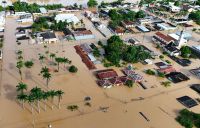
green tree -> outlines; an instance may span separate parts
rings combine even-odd
[[[168,87],[171,86],[171,82],[169,81],[164,81],[166,82],[161,82],[161,85],[166,86],[164,87]]]
[[[129,88],[133,87],[133,83],[134,84],[132,80],[127,80],[125,83],[125,85],[129,87]]]
[[[43,90],[42,95],[42,99],[44,102],[44,109],[46,112],[46,107],[47,101],[50,96],[48,92],[44,92]]]
[[[41,62],[42,64],[45,58],[45,56],[43,55],[39,55],[39,59]]]
[[[40,113],[40,103],[39,105],[40,101],[41,100],[42,100],[43,93],[41,89],[42,88],[35,87],[31,89],[30,92],[31,93],[30,96],[34,97],[35,100],[37,100],[38,113]]]
[[[152,69],[147,69],[145,72],[146,74],[151,75],[155,75],[155,71],[151,70]]]
[[[73,111],[78,110],[79,107],[76,105],[70,105],[66,108],[69,110]]]
[[[100,52],[98,48],[94,48],[93,51],[93,55],[96,57],[100,57],[101,53],[100,55]]]
[[[45,66],[44,68],[43,66],[40,72],[42,74],[49,72],[49,69]]]
[[[56,57],[55,60],[57,63],[58,70],[59,72],[59,67],[60,63],[63,63],[63,58],[59,57]]]
[[[196,21],[197,24],[200,24],[200,11],[194,11],[196,12],[191,12],[189,15],[189,19],[191,19],[195,21]]]
[[[46,84],[48,88],[48,86],[49,82],[51,78],[51,74],[49,72],[45,72],[43,75],[43,79],[46,79]]]
[[[175,1],[174,4],[176,6],[180,6],[180,2],[179,1]]]
[[[16,66],[18,69],[20,76],[21,82],[22,80],[22,73],[21,69],[22,69],[24,65],[23,61],[18,61],[16,65]]]
[[[33,115],[33,104],[35,101],[35,97],[31,95],[28,95],[27,98],[28,103],[31,105],[31,111]]]
[[[146,15],[144,11],[141,10],[137,12],[135,16],[137,18],[144,18]]]
[[[70,66],[68,70],[69,70],[69,72],[75,73],[79,70],[78,69],[76,66],[72,65],[73,66]]]
[[[69,59],[64,57],[62,63],[64,63],[64,69],[65,67],[66,64],[70,64],[71,63]]]
[[[21,101],[21,102],[23,109],[25,109],[24,104],[25,103],[27,99],[27,95],[26,95],[22,93],[17,95],[17,100]]]
[[[34,65],[33,61],[28,61],[24,62],[25,67],[30,68]]]
[[[52,53],[50,53],[50,58],[53,59],[56,57],[56,54]]]
[[[191,49],[187,46],[183,46],[183,48],[182,46],[180,50],[181,52],[181,56],[185,58],[188,58],[191,54]]]
[[[17,90],[17,92],[20,92],[20,94],[24,94],[24,90],[27,90],[27,84],[21,82],[17,84],[19,85],[16,86]]]
[[[159,72],[157,72],[158,76],[164,78],[165,77],[165,73]]]
[[[58,105],[60,109],[60,102],[62,98],[62,95],[65,93],[61,90],[58,90],[54,93],[56,93],[56,96],[58,96]]]
[[[89,0],[87,4],[89,8],[90,7],[96,7],[98,4],[96,0]]]

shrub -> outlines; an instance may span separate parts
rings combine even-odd
[[[158,76],[164,78],[165,76],[165,74],[161,72],[158,72]]]
[[[85,105],[86,106],[91,107],[91,103],[90,102],[86,102]]]
[[[160,59],[164,59],[164,56],[162,55],[159,56]]]
[[[169,81],[164,81],[166,82],[161,82],[161,85],[166,86],[164,87],[168,87],[171,86],[171,82]]]
[[[32,67],[34,63],[31,61],[27,61],[23,64],[28,68],[31,68]]]
[[[133,83],[134,84],[132,80],[127,80],[125,84],[127,86],[130,88],[133,87]]]
[[[102,47],[103,47],[103,43],[100,41],[98,41],[98,45]]]
[[[166,61],[169,65],[170,64],[172,63],[168,60],[165,60],[165,63]]]
[[[79,70],[78,69],[76,66],[72,65],[73,66],[70,66],[68,70],[70,71],[68,72],[75,73]]]
[[[146,74],[151,75],[155,75],[155,71],[154,71],[150,69],[149,69],[145,71]]]
[[[73,111],[78,110],[79,107],[76,105],[71,105],[67,107],[67,109]]]

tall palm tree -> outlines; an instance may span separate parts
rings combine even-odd
[[[46,57],[47,59],[48,57],[49,51],[45,51]]]
[[[45,57],[44,55],[39,55],[39,59],[42,63],[44,61]]]
[[[34,65],[33,61],[29,60],[31,61],[26,61],[24,64],[26,68],[30,68]]]
[[[44,101],[44,106],[45,104],[44,108],[46,112],[46,105],[47,103],[46,102],[48,99],[50,95],[48,92],[45,92],[43,91],[42,95],[43,93],[42,98]]]
[[[55,58],[56,63],[57,61],[58,70],[59,72],[59,64],[63,62],[63,58],[59,57]]]
[[[65,69],[65,64],[67,64],[68,62],[68,65],[70,61],[69,60],[69,59],[64,57],[62,61],[64,63],[64,67]]]
[[[53,59],[56,57],[56,54],[52,53],[50,53],[50,58]]]
[[[46,84],[48,88],[48,86],[49,82],[51,78],[51,74],[49,72],[45,72],[43,75],[43,79],[46,79]]]
[[[30,95],[27,96],[27,100],[28,102],[31,106],[31,112],[33,115],[33,104],[35,101],[35,97],[34,96],[30,94]]]
[[[17,55],[22,55],[23,52],[20,50],[18,50],[17,53]]]
[[[48,92],[50,97],[51,97],[51,101],[52,103],[53,104],[54,98],[55,95],[56,97],[56,93],[55,90],[51,90]],[[53,105],[52,105],[51,107],[53,110]]]
[[[24,65],[23,61],[18,61],[16,65],[16,66],[18,69],[20,76],[22,82],[22,73],[21,69]]]
[[[43,93],[41,89],[42,88],[35,87],[30,90],[31,94],[35,99],[36,101],[37,99],[37,103],[38,111],[40,114],[40,107],[39,103],[42,98]]]
[[[24,104],[27,99],[27,95],[26,95],[22,93],[17,95],[17,100],[21,101],[21,102],[23,109],[25,109]]]
[[[17,92],[20,92],[20,94],[24,94],[24,90],[27,90],[27,84],[21,82],[17,84],[19,85],[16,86],[17,90]]]
[[[56,92],[56,96],[58,96],[58,105],[60,109],[60,102],[62,98],[62,95],[65,93],[61,90],[57,90]]]
[[[47,73],[45,72],[49,72],[49,69],[45,66],[44,68],[43,66],[40,72],[42,74]]]

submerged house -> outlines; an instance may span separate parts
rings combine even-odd
[[[51,43],[57,43],[58,40],[54,32],[46,31],[48,32],[43,32],[38,34],[37,37],[37,41],[39,44],[44,43],[50,44]]]

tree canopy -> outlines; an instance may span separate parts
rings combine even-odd
[[[98,4],[96,0],[89,0],[87,4],[89,8],[90,7],[96,7]]]
[[[106,52],[105,56],[109,62],[110,61],[113,64],[117,66],[120,62],[120,60],[123,60],[130,63],[136,63],[140,61],[144,61],[146,59],[151,57],[149,53],[144,50],[142,46],[131,46],[124,44],[122,40],[121,40],[119,36],[113,36],[107,40],[107,46],[105,46],[105,52]]]
[[[192,12],[190,13],[189,18],[193,20],[198,24],[200,24],[200,11],[195,11],[197,12]]]
[[[180,114],[176,119],[180,124],[186,128],[191,128],[195,127],[196,128],[200,128],[200,114],[195,113],[186,109],[184,109],[180,111],[179,114]]]
[[[181,56],[185,58],[188,58],[191,54],[191,49],[187,46],[183,46],[183,48],[182,46],[180,50],[181,52]]]

